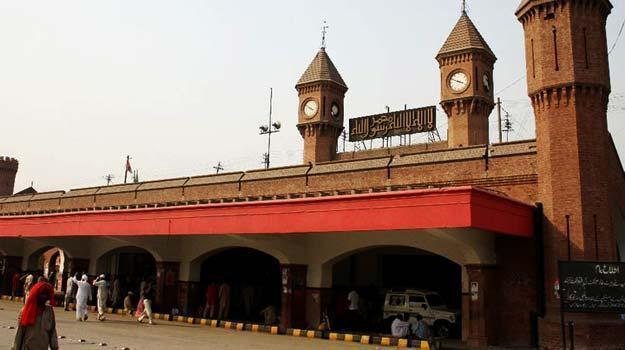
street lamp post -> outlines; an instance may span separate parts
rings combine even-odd
[[[260,135],[268,135],[268,141],[267,152],[264,157],[265,168],[269,170],[270,164],[270,158],[271,138],[271,134],[280,132],[282,124],[278,121],[272,123],[272,106],[273,90],[274,89],[270,88],[270,102],[269,119],[269,123],[266,125],[262,125],[259,127],[260,131]]]

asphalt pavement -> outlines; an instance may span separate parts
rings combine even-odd
[[[95,314],[91,313],[88,322],[76,322],[74,312],[67,312],[60,308],[55,308],[58,335],[65,338],[59,340],[60,349],[74,349],[78,350],[105,349],[156,350],[168,350],[179,349],[192,350],[196,349],[243,350],[267,349],[274,350],[313,349],[344,350],[364,349],[369,350],[384,348],[376,345],[366,345],[319,339],[299,338],[290,336],[221,329],[175,322],[157,321],[156,325],[151,326],[146,323],[140,324],[131,317],[115,315],[107,315],[107,320],[103,322],[96,321]],[[0,301],[0,349],[10,349],[16,332],[17,318],[21,304],[8,301]]]

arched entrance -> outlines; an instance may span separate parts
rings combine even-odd
[[[62,291],[63,287],[63,280],[64,274],[68,269],[68,257],[65,251],[58,247],[44,247],[39,249],[30,255],[28,261],[28,270],[39,276],[43,276],[54,286],[56,291]]]
[[[443,325],[449,330],[452,337],[460,337],[460,311],[462,304],[462,267],[444,257],[417,248],[401,246],[383,246],[358,250],[338,257],[325,264],[331,271],[332,296],[328,312],[332,317],[335,329],[384,333],[390,333],[390,324],[398,313],[414,317],[419,313],[425,318],[431,317],[432,326],[435,331],[439,328],[444,332]],[[357,312],[350,310],[356,306],[348,299],[351,291],[356,291],[359,297]],[[454,323],[445,324],[445,318],[437,314],[453,315]],[[417,310],[416,306],[424,308]]]
[[[122,296],[131,290],[137,297],[140,293],[141,282],[150,278],[155,281],[156,273],[156,260],[150,252],[142,248],[134,246],[127,246],[114,249],[100,256],[96,261],[96,274],[107,274],[112,283],[116,278],[119,279],[119,283]]]
[[[199,289],[192,298],[191,309],[197,316],[204,316],[203,309],[206,302],[206,294],[209,284],[215,284],[219,287],[225,283],[231,287],[230,308],[227,315],[223,315],[224,319],[255,321],[261,321],[260,311],[270,305],[274,307],[278,316],[281,304],[281,286],[280,263],[278,259],[266,253],[250,248],[237,247],[223,249],[203,255],[194,261],[200,266],[200,278]],[[219,315],[217,310],[214,315]]]

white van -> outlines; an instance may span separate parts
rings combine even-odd
[[[448,338],[451,328],[456,326],[457,314],[452,310],[448,309],[440,295],[434,292],[423,290],[407,290],[399,292],[391,291],[386,293],[384,305],[383,316],[384,320],[391,320],[395,318],[397,314],[409,314],[409,322],[415,331],[417,322],[416,315],[421,315],[426,323],[433,329],[435,335],[442,338]]]

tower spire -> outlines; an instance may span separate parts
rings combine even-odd
[[[466,13],[466,0],[462,0],[462,12],[463,14]]]
[[[321,48],[324,49],[326,48],[326,41],[327,29],[330,27],[328,26],[327,25],[327,21],[325,20],[323,21],[322,30],[322,39]]]

